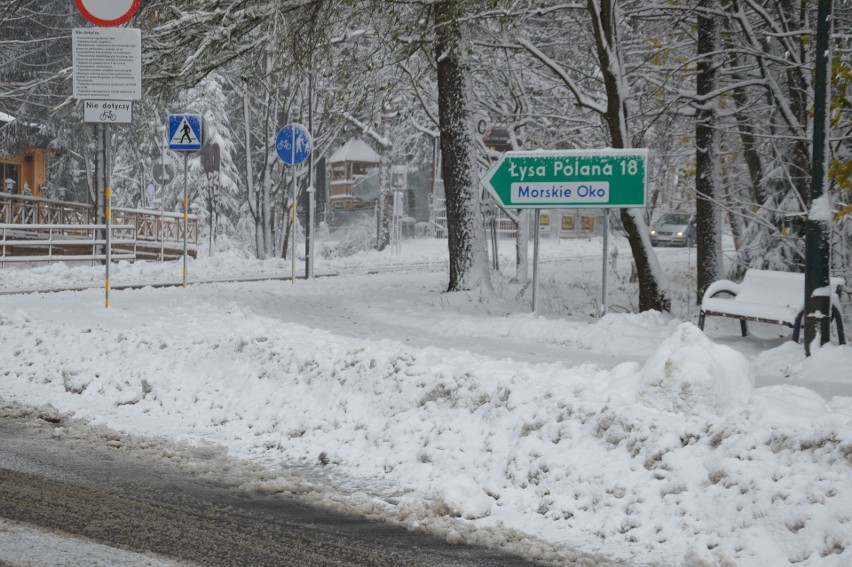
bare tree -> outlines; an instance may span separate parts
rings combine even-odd
[[[700,260],[697,264],[697,291],[696,298],[699,303],[706,289],[723,276],[721,213],[718,204],[720,195],[717,120],[718,98],[713,95],[717,88],[719,37],[719,27],[714,7],[715,2],[708,0],[699,0],[697,15],[697,60],[695,133],[696,151],[696,221],[698,256]]]
[[[615,148],[629,148],[634,146],[630,128],[629,99],[631,87],[625,62],[621,35],[623,23],[617,0],[588,0],[586,7],[587,14],[590,18],[598,71],[602,77],[603,93],[590,92],[582,86],[580,80],[574,78],[569,68],[550,56],[530,39],[522,37],[518,38],[518,43],[534,57],[556,74],[574,98],[575,104],[597,115],[605,123],[608,145]],[[621,209],[621,221],[627,234],[632,251],[638,277],[639,291],[639,310],[670,310],[670,300],[662,284],[663,277],[655,254],[651,246],[646,223],[640,210],[630,209]]]

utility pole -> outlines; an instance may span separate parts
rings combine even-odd
[[[816,45],[816,71],[814,85],[814,111],[811,202],[807,222],[805,249],[805,323],[804,343],[806,355],[810,356],[810,344],[815,339],[818,323],[821,346],[830,340],[831,304],[829,287],[829,243],[830,217],[826,218],[830,208],[822,197],[827,197],[826,178],[828,155],[828,116],[830,97],[830,80],[829,73],[831,58],[830,47],[832,0],[819,0]],[[813,294],[817,290],[826,290],[825,293]]]

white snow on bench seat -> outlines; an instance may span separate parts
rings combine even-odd
[[[776,321],[783,324],[793,324],[802,307],[793,307],[781,305],[774,305],[749,302],[727,298],[708,298],[703,301],[702,308],[707,314],[720,313],[730,316]]]
[[[701,304],[702,311],[709,315],[719,315],[747,319],[771,321],[793,326],[798,315],[804,310],[805,278],[803,273],[784,272],[748,269],[741,283],[735,283],[728,280],[719,280],[708,287]],[[844,285],[844,278],[832,277],[829,284],[831,300],[836,304],[838,300],[836,290]],[[724,291],[735,297],[711,297]]]

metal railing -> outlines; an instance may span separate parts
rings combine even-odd
[[[5,263],[47,263],[73,261],[88,261],[92,264],[106,260],[106,226],[93,224],[51,224],[29,225],[0,223],[0,267],[5,267]],[[135,260],[137,243],[135,227],[131,225],[119,225],[115,224],[110,226],[111,238],[111,261]]]

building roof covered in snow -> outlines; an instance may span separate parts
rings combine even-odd
[[[380,156],[368,145],[362,140],[353,138],[348,141],[333,153],[329,160],[330,163],[348,162],[356,162],[376,164],[380,163]]]

